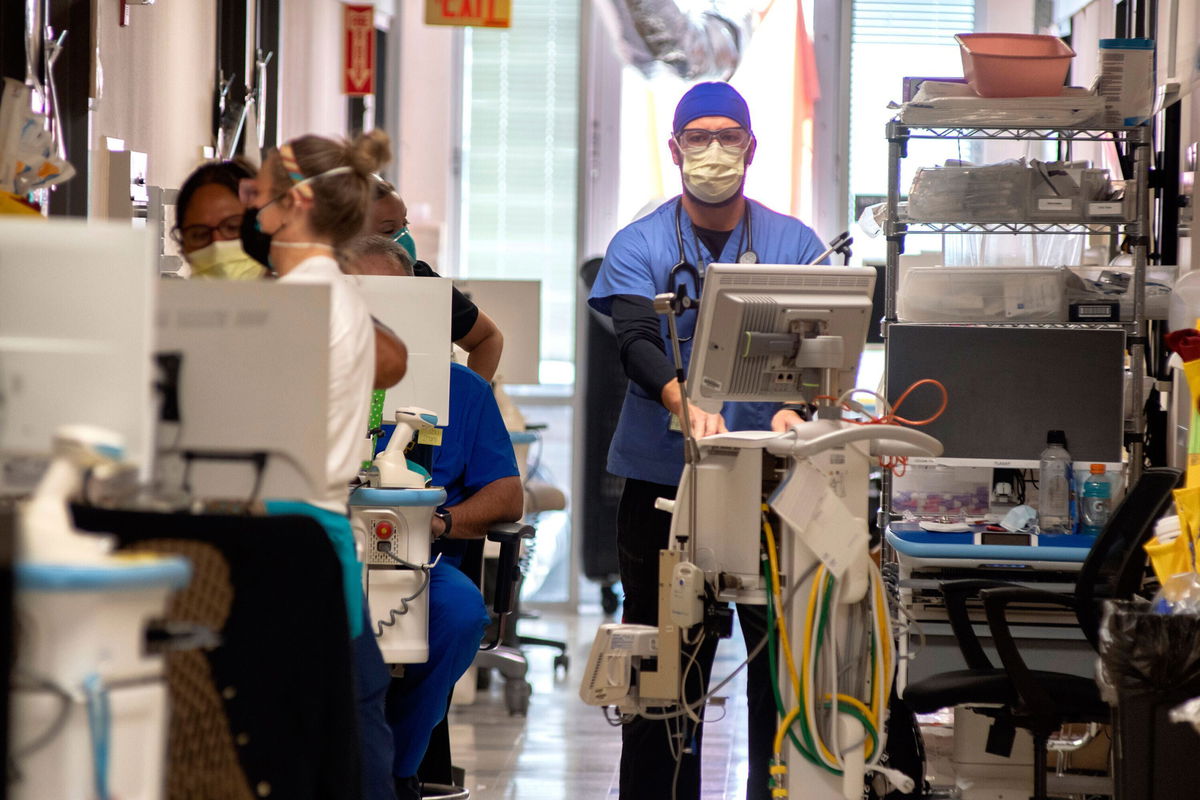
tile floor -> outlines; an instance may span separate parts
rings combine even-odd
[[[450,717],[452,748],[457,765],[465,767],[472,800],[589,800],[618,797],[617,774],[620,752],[620,731],[606,722],[600,709],[584,705],[578,696],[578,689],[596,627],[607,620],[597,607],[578,616],[558,612],[546,613],[538,620],[521,620],[521,633],[568,641],[571,666],[566,675],[553,673],[553,650],[540,647],[527,648],[533,693],[527,718],[513,717],[506,712],[501,678],[493,679],[491,689],[479,692],[473,704],[453,706]],[[746,772],[744,676],[740,674],[727,688],[727,717],[707,726],[704,739],[703,799],[708,800],[743,797]],[[713,675],[725,677],[745,656],[739,634],[721,643]]]

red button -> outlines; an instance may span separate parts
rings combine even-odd
[[[394,531],[392,524],[387,522],[380,522],[375,525],[375,534],[377,538],[385,540],[390,539]]]

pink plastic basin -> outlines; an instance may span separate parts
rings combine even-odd
[[[1075,55],[1073,49],[1060,39],[1050,35],[981,33],[977,34],[957,34],[954,39],[959,43],[965,78],[975,92],[984,97],[1037,97],[1056,96],[1060,94],[1072,59]]]

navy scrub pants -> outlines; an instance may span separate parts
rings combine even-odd
[[[450,559],[444,558],[430,573],[429,600],[429,659],[425,663],[405,665],[404,676],[393,681],[387,693],[386,716],[395,748],[392,772],[399,779],[416,775],[429,743],[431,733],[445,715],[453,686],[472,664],[490,619],[480,591]]]

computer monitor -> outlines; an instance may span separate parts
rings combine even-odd
[[[948,399],[944,414],[921,429],[944,444],[943,456],[935,460],[911,459],[911,463],[934,463],[951,466],[1036,468],[1049,430],[1064,430],[1073,461],[1119,465],[1122,459],[1125,334],[1121,329],[1072,329],[905,324],[889,327],[886,366],[887,400],[894,403],[909,386],[923,378],[935,378],[946,387]],[[898,413],[909,419],[924,419],[937,411],[942,396],[932,388],[922,388],[912,393]]]
[[[157,348],[161,356],[178,356],[178,422],[166,421],[159,428],[161,472],[168,487],[183,481],[187,453],[193,455],[186,479],[194,497],[238,500],[251,498],[306,499],[325,495],[328,441],[330,293],[327,286],[263,282],[211,282],[168,280],[159,285]],[[260,479],[255,454],[266,454]]]
[[[821,367],[836,369],[837,393],[851,389],[870,323],[876,272],[869,268],[754,264],[710,264],[706,270],[688,377],[688,390],[691,401],[713,412],[725,401],[794,401],[803,397],[812,401]]]
[[[439,427],[450,423],[449,402],[449,380],[451,353],[451,280],[441,278],[389,276],[355,276],[355,280],[362,291],[372,315],[395,332],[404,343],[408,353],[406,376],[395,386],[387,390],[383,415],[384,422],[394,422],[394,410],[403,407],[420,407],[437,414]]]
[[[131,229],[127,224],[0,217],[0,493],[22,494],[34,489],[49,459],[54,434],[63,424],[92,424],[122,435],[128,460],[140,466],[144,478],[150,476],[154,411],[152,357],[154,291],[157,275],[150,232]]]
[[[471,300],[496,323],[504,338],[504,346],[496,376],[506,384],[539,384],[541,315],[541,280],[464,280],[454,279],[454,286]]]

